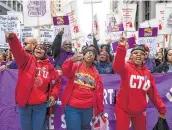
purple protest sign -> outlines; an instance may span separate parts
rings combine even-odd
[[[127,48],[129,49],[133,48],[136,44],[135,39],[134,37],[130,37],[132,38],[128,38],[127,41]],[[118,41],[117,41],[113,43],[112,44],[114,54],[116,51],[116,49],[118,45]]]
[[[152,28],[139,28],[139,32],[138,30],[139,34],[139,37],[156,37],[158,34],[158,28],[156,27]]]
[[[58,25],[56,26],[63,25],[69,25],[69,20],[68,16],[55,16],[57,17],[53,17],[53,21],[54,25]]]
[[[35,1],[28,1],[28,6],[27,4],[28,11],[28,15],[31,17],[40,17],[45,15],[47,11],[46,9],[47,3],[46,5],[46,0],[42,0],[42,1],[37,0]]]
[[[3,72],[0,72],[0,105],[1,103],[0,112],[0,130],[20,130],[19,117],[17,110],[17,107],[14,100],[14,91],[16,83],[17,77],[17,71],[11,70],[7,70]],[[119,75],[102,75],[104,86],[105,87],[104,92],[104,101],[105,111],[108,115],[108,117],[110,124],[110,130],[115,130],[116,122],[114,110],[113,97],[114,97],[115,89],[118,93],[119,89],[120,79]],[[172,75],[172,73],[164,73],[162,74],[156,74],[154,75],[158,91],[167,108],[167,111],[166,118],[168,122],[170,129],[172,129],[172,100],[171,102],[172,96],[172,92],[170,92],[172,89],[171,81]],[[66,123],[64,118],[63,109],[61,105],[59,104],[54,107],[54,112],[49,119],[49,129],[54,130],[65,130],[66,128]],[[158,117],[158,113],[157,111],[151,103],[148,104],[147,113],[147,130],[152,130],[157,121]],[[66,79],[64,77],[62,80],[63,90],[64,88],[66,83]]]
[[[123,24],[118,24],[116,25],[112,25],[107,27],[109,33],[110,32],[115,32],[124,31],[124,29]]]

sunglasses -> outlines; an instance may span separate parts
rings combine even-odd
[[[96,54],[92,51],[87,51],[85,55],[90,56],[95,56]]]

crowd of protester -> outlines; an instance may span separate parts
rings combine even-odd
[[[58,71],[61,76],[62,74],[61,68],[66,59],[67,59],[73,56],[76,52],[72,52],[72,42],[67,40],[63,41],[62,43],[63,32],[59,32],[56,36],[52,45],[48,44],[44,44],[47,49],[47,57],[50,61],[55,67]],[[145,56],[145,63],[148,69],[153,73],[172,72],[172,48],[165,49],[161,48],[160,48],[155,57],[151,57],[150,55],[150,51],[148,46],[144,45],[146,51]],[[114,58],[114,54],[111,46],[112,42],[111,40],[110,40],[106,43],[99,46],[96,39],[94,37],[92,47],[97,49],[98,56],[95,60],[93,64],[97,69],[100,75],[101,74],[115,74],[112,65]],[[18,69],[17,65],[13,56],[11,52],[10,47],[9,49],[1,50],[0,53],[0,71],[2,71],[6,69],[6,68],[13,69]],[[23,45],[24,49],[29,53],[32,53],[33,50],[37,44],[37,42],[35,38],[25,38]],[[81,51],[80,54],[82,54],[84,50],[85,48],[86,50],[87,46],[83,46]]]
[[[23,48],[15,33],[6,33],[6,39],[8,41],[9,49],[5,50],[0,54],[0,69],[2,71],[9,67],[9,69],[19,69],[18,81],[17,81],[15,100],[19,107],[20,124],[22,129],[44,130],[48,124],[48,122],[46,122],[48,118],[45,118],[50,116],[52,112],[52,107],[59,96],[61,90],[61,76],[65,76],[69,80],[62,95],[62,104],[64,108],[67,130],[81,130],[82,129],[89,130],[89,124],[93,117],[101,117],[105,119],[103,103],[104,97],[104,85],[100,74],[115,74],[118,73],[121,77],[121,87],[118,96],[116,97],[116,94],[114,98],[116,101],[117,130],[129,129],[129,122],[131,117],[132,123],[135,130],[146,130],[146,118],[144,112],[146,108],[146,92],[154,105],[157,107],[161,118],[165,119],[166,108],[159,96],[155,84],[150,84],[150,80],[153,81],[154,80],[152,74],[154,72],[172,72],[172,49],[161,50],[157,53],[156,58],[150,57],[149,47],[145,45],[137,45],[134,48],[132,48],[128,62],[125,62],[126,50],[126,42],[125,38],[120,38],[118,47],[117,48],[116,56],[114,56],[111,45],[112,42],[109,40],[108,43],[98,46],[98,41],[95,38],[93,39],[93,45],[83,46],[81,52],[73,52],[71,41],[63,41],[63,31],[58,33],[51,45],[45,43],[44,44],[38,44],[35,38],[27,38],[24,40]],[[136,75],[138,75],[140,79],[143,79],[144,84],[139,84],[140,86],[136,88],[136,84],[133,85],[133,83],[136,78]],[[139,89],[138,88],[142,88],[143,89],[137,92],[134,88]],[[144,74],[149,76],[148,79],[143,77]],[[132,113],[134,117],[127,116]],[[142,100],[143,104],[138,104]],[[123,121],[125,122],[125,125],[122,124]],[[127,100],[133,101],[132,103]],[[124,115],[125,118],[121,118]],[[131,96],[130,93],[134,94]],[[135,107],[133,107],[133,103]],[[128,89],[125,89],[127,87]],[[126,112],[123,111],[126,110]]]

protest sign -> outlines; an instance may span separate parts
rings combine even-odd
[[[0,39],[1,37],[0,42],[0,48],[8,48],[8,46],[5,39],[5,33],[8,32],[12,32],[16,33],[19,38],[20,36],[20,24],[19,17],[11,15],[0,15]]]
[[[137,4],[120,4],[119,7],[119,13],[121,16],[121,20],[124,26],[124,30],[127,31],[136,31],[135,28],[135,20],[136,14]]]
[[[55,37],[61,30],[64,30],[64,33],[62,37],[62,42],[66,40],[69,40],[69,42],[72,38],[71,34],[70,27],[69,25],[63,25],[59,26],[54,26],[54,33]]]
[[[52,29],[45,29],[41,28],[40,31],[40,42],[45,42],[52,43],[54,40],[54,30]]]
[[[156,47],[157,45],[156,40],[158,33],[158,28],[156,27],[154,28],[139,28],[139,32],[138,30],[139,35],[138,44],[146,44],[148,46],[150,50],[150,54],[151,56],[155,56],[156,54],[156,49],[157,51]]]
[[[24,24],[21,24],[20,29],[21,27],[21,34],[20,32],[21,36],[21,42],[23,43],[25,38],[34,37],[34,34],[35,28],[31,27],[24,27]]]
[[[24,0],[23,3],[23,8],[24,24],[26,26],[36,26],[51,25],[52,23],[51,11],[50,6],[51,1],[49,0]]]
[[[159,29],[158,34],[169,34],[170,33],[164,22],[167,21],[168,17],[165,15],[167,14],[171,13],[167,11],[171,11],[167,9],[166,11],[167,6],[168,7],[172,7],[172,4],[168,3],[169,4],[164,3],[166,4],[162,3],[157,3],[156,6],[156,19],[158,22],[158,31]]]
[[[69,20],[68,16],[55,16],[57,17],[53,17],[53,21],[54,25],[58,26],[63,25],[69,25]]]

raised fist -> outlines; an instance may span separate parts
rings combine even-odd
[[[59,33],[57,34],[62,36],[64,33],[64,28],[60,29],[60,31],[58,32]]]
[[[12,32],[9,32],[5,33],[6,40],[11,39],[14,37]]]
[[[123,37],[121,37],[118,42],[118,45],[126,45],[127,42],[125,38]]]

